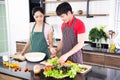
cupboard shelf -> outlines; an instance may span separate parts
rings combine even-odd
[[[57,0],[55,1],[45,1],[43,2],[44,4],[49,3],[59,3],[67,1],[68,2],[84,2],[88,0]],[[89,0],[92,1],[106,1],[104,0]]]
[[[109,14],[89,14],[89,16],[109,16]],[[58,16],[55,14],[48,14],[44,15],[49,17],[50,16]],[[87,16],[87,14],[81,14],[83,15],[75,14],[73,15],[78,16]]]
[[[74,15],[77,16],[86,16],[87,18],[91,18],[95,16],[109,16],[109,14],[90,14],[89,11],[89,5],[90,1],[107,1],[105,0],[57,0],[55,1],[43,1],[43,4],[50,3],[58,3],[66,1],[69,2],[85,2],[86,1],[87,3],[87,10],[86,8],[87,12],[87,13],[82,15],[76,14]],[[46,14],[46,17],[52,16],[56,16],[56,14]]]

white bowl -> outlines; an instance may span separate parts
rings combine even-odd
[[[31,53],[27,53],[24,55],[27,60],[31,62],[37,62],[43,60],[45,58],[46,54],[41,52],[33,52]]]
[[[2,61],[8,61],[9,59],[10,58],[6,55],[3,55],[2,59],[4,60]]]

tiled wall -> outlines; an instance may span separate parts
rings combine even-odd
[[[6,5],[2,2],[0,2],[0,53],[7,52],[8,50],[8,45],[7,32],[6,19],[5,6]]]

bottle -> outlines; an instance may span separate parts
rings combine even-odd
[[[109,49],[110,53],[115,53],[115,49],[116,47],[115,46],[114,39],[110,39],[110,48]]]

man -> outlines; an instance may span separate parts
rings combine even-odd
[[[57,51],[56,53],[61,50],[62,50],[62,55],[59,59],[60,64],[61,63],[63,63],[67,60],[70,60],[77,63],[81,63],[83,62],[82,58],[82,54],[81,49],[84,43],[85,37],[85,27],[83,22],[75,17],[73,14],[71,5],[69,3],[65,2],[64,2],[60,4],[59,4],[57,8],[56,7],[56,12],[59,17],[64,21],[61,28],[62,32],[62,38],[56,50]]]

